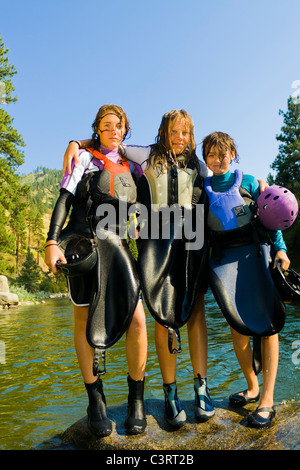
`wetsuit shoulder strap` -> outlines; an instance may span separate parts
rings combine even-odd
[[[241,184],[242,184],[243,176],[243,172],[241,170],[237,169],[234,171],[235,177],[235,181],[232,187],[236,187],[240,188]]]
[[[101,160],[103,161],[104,167],[110,171],[112,173],[117,173],[130,171],[130,167],[129,163],[127,159],[121,156],[120,157],[120,164],[116,163],[111,160],[106,156],[96,149],[90,148],[85,149],[92,154],[96,159]],[[123,170],[120,168],[124,167],[124,169]]]

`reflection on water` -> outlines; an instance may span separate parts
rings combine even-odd
[[[86,394],[79,370],[73,343],[73,308],[67,299],[47,300],[45,304],[25,306],[0,311],[0,449],[29,449],[63,431],[69,426],[85,415],[87,404]],[[207,321],[209,336],[208,378],[212,398],[223,398],[234,392],[247,388],[233,351],[229,328],[209,292],[206,299]],[[286,325],[280,335],[280,360],[275,393],[276,404],[285,401],[299,401],[299,379],[300,361],[299,326],[298,322],[300,307],[288,307]],[[127,368],[125,360],[124,337],[107,352],[107,372],[103,379],[108,406],[125,403],[127,399]],[[148,312],[147,320],[149,343],[145,398],[163,398],[162,383],[154,345],[154,321]],[[189,358],[186,327],[182,327],[181,332],[183,351],[178,357],[177,380],[180,399],[193,401],[193,373]]]

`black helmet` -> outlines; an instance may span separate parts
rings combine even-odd
[[[279,260],[276,260],[276,267],[273,269],[271,266],[271,270],[273,281],[282,298],[285,303],[293,305],[300,305],[300,275],[292,269],[290,267],[288,270],[284,271],[281,270],[281,264]]]
[[[63,252],[68,264],[64,264],[59,261],[57,263],[57,268],[62,272],[69,277],[73,277],[82,275],[88,272],[96,265],[97,259],[97,252],[96,248],[97,244],[95,240],[80,235],[74,234],[68,236],[59,243],[59,246]]]

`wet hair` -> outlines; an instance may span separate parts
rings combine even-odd
[[[228,149],[234,156],[234,161],[238,163],[239,161],[239,156],[237,151],[237,147],[234,141],[228,134],[221,132],[213,132],[204,138],[202,145],[202,155],[205,162],[207,156],[210,152],[212,148],[216,148],[218,151],[220,156],[224,158]]]
[[[194,135],[194,125],[191,116],[186,111],[181,109],[182,110],[173,110],[163,115],[156,139],[155,138],[156,143],[153,147],[151,154],[151,165],[155,168],[161,167],[162,171],[177,162],[177,156],[172,148],[171,137],[171,130],[174,124],[177,119],[184,119],[187,131],[189,132],[190,140],[184,155],[185,159],[185,166],[191,158],[194,162],[199,172],[199,162],[195,152],[196,145]]]
[[[122,108],[116,105],[108,104],[109,105],[104,105],[100,107],[98,111],[95,119],[92,125],[93,132],[92,137],[93,146],[95,149],[99,149],[101,144],[101,140],[98,131],[100,124],[101,119],[108,114],[115,114],[120,120],[121,124],[124,124],[125,128],[125,132],[122,141],[124,141],[128,134],[130,134],[131,129],[129,123],[128,119],[125,113]]]

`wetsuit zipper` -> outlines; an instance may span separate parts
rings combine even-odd
[[[169,169],[168,174],[168,205],[170,206],[174,204],[178,204],[178,174],[177,167],[173,166]]]

